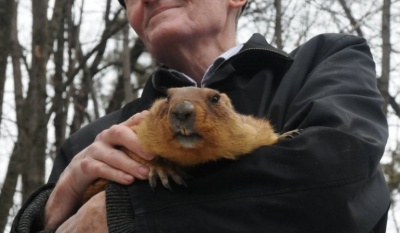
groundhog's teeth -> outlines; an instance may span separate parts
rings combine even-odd
[[[185,136],[189,136],[190,134],[190,132],[184,128],[182,128],[180,133]]]
[[[195,148],[198,142],[201,138],[201,136],[197,134],[188,134],[190,135],[177,134],[176,136],[176,140],[183,146],[181,147],[188,148]]]

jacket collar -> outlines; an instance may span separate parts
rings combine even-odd
[[[283,51],[276,48],[270,45],[262,35],[258,34],[254,34],[244,45],[242,49],[234,56],[224,62],[217,68],[213,78],[209,81],[208,85],[218,82],[222,81],[227,77],[224,75],[219,75],[219,73],[226,74],[230,70],[232,72],[236,72],[240,74],[244,74],[249,78],[261,70],[267,68],[271,70],[276,76],[281,77],[288,69],[292,63],[293,59],[288,54]]]
[[[214,83],[219,82],[227,78],[232,72],[238,72],[249,77],[261,70],[267,68],[271,69],[275,75],[282,76],[287,70],[292,62],[292,58],[286,53],[270,45],[262,35],[258,34],[254,34],[243,46],[241,50],[235,55],[223,62],[216,68],[212,78],[205,84],[208,86]],[[162,66],[156,70],[151,77],[151,82],[155,90],[165,95],[167,89],[173,87],[196,86],[195,82],[186,76],[178,72],[172,70],[165,66]]]

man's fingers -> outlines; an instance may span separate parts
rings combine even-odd
[[[140,123],[147,116],[148,110],[135,115],[126,121],[120,124],[105,130],[98,134],[94,142],[76,155],[61,175],[46,205],[45,223],[46,227],[53,228],[57,227],[74,213],[82,195],[90,184],[95,180],[99,178],[104,178],[122,184],[130,184],[136,179],[147,179],[149,172],[148,168],[133,160],[126,154],[117,148],[120,146],[124,147],[145,159],[152,159],[154,156],[143,151],[137,136],[133,131],[131,127]],[[64,225],[66,232],[80,232],[74,230],[77,224]],[[77,219],[73,216],[70,222],[74,223]]]
[[[90,175],[107,179],[112,180],[116,182],[124,184],[128,184],[132,183],[135,177],[141,179],[147,179],[148,175],[148,168],[141,164],[133,160],[127,155],[123,152],[119,150],[112,148],[102,147],[99,144],[98,147],[92,151],[89,150],[88,152],[93,154],[89,156],[85,156],[82,160],[80,165],[82,170],[88,175]],[[101,153],[96,154],[99,150]]]
[[[118,125],[114,125],[108,129],[101,132],[96,138],[97,141],[102,141],[110,145],[117,145],[126,147],[129,150],[135,153],[141,157],[145,159],[150,160],[154,158],[154,155],[143,150],[139,140],[137,136],[128,125],[132,125],[137,124],[146,117],[149,111],[143,111],[143,112],[136,114],[126,121]]]

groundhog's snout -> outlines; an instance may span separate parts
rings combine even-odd
[[[173,130],[176,134],[180,134],[186,136],[188,136],[194,133],[195,108],[192,102],[185,100],[186,101],[179,102],[172,105],[170,111],[170,120],[171,126]]]
[[[179,121],[184,122],[188,121],[189,120],[193,117],[194,111],[194,106],[190,101],[186,101],[185,99],[185,101],[175,104],[171,110],[172,117]]]

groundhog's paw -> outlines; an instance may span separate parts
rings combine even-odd
[[[184,172],[180,169],[178,167],[166,162],[159,161],[158,163],[153,165],[154,166],[150,166],[149,180],[150,186],[154,189],[157,185],[157,183],[158,177],[161,181],[162,185],[172,191],[172,189],[170,185],[170,178],[177,184],[186,186],[188,185],[184,182],[187,177],[186,173]]]

